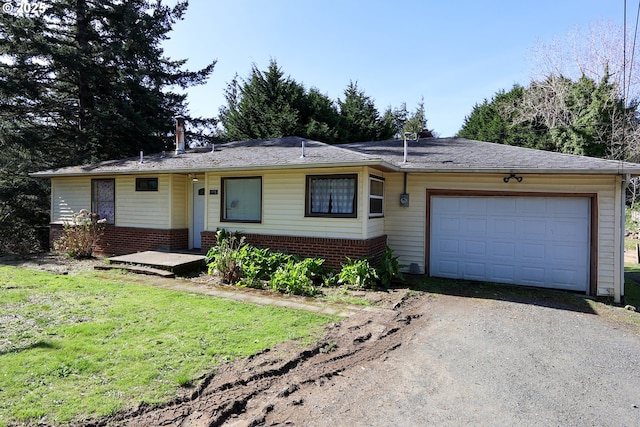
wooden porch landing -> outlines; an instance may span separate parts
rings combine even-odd
[[[194,254],[154,251],[146,251],[132,254],[107,258],[107,264],[96,266],[95,269],[122,269],[138,273],[145,274],[156,275],[164,277],[175,277],[176,274],[186,274],[190,272],[199,270],[202,267],[205,256]]]

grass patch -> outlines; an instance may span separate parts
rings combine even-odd
[[[365,297],[361,296],[354,296],[353,292],[343,287],[326,287],[322,289],[323,295],[316,298],[320,300],[332,303],[356,305],[365,306],[371,306],[372,304],[370,300]]]
[[[75,276],[62,276],[10,267],[0,266],[0,426],[23,423],[69,423],[111,414],[144,402],[152,404],[172,399],[220,363],[255,353],[283,341],[298,339],[306,343],[319,336],[324,323],[336,320],[332,317],[280,308],[254,306],[237,302],[123,282],[122,276],[107,280],[92,273]]]
[[[625,279],[625,303],[633,306],[640,309],[640,283],[634,280],[630,279]],[[640,264],[632,263],[625,263],[625,272],[636,273],[640,276]]]
[[[632,239],[626,238],[625,241],[625,250],[630,251],[628,250],[633,250],[634,252],[636,248],[636,244],[640,244],[640,240],[638,239]]]

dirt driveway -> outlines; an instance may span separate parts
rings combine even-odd
[[[489,426],[635,426],[640,424],[640,337],[624,326],[592,311],[588,304],[553,308],[545,301],[514,302],[502,299],[484,299],[438,294],[425,294],[405,300],[392,310],[364,311],[328,328],[325,339],[302,351],[285,346],[277,347],[257,356],[222,367],[216,374],[204,379],[201,386],[186,396],[160,408],[143,408],[89,425],[172,425],[195,426],[223,425],[364,426],[466,425]],[[607,307],[611,311],[623,309]]]

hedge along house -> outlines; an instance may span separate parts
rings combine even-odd
[[[411,272],[434,276],[563,289],[594,295],[614,296],[616,302],[623,298],[623,247],[625,188],[630,177],[640,174],[639,164],[561,154],[456,138],[430,138],[405,142],[401,140],[335,145],[291,137],[220,144],[208,149],[185,150],[180,144],[174,152],[39,172],[33,175],[51,179],[51,240],[60,235],[63,223],[81,209],[90,209],[107,219],[108,226],[97,250],[116,255],[152,249],[177,250],[200,248],[204,252],[215,243],[216,229],[242,232],[250,243],[309,256],[325,257],[328,266],[339,267],[346,257],[379,256],[387,243]]]

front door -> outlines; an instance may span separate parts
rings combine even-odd
[[[192,193],[193,197],[192,210],[192,236],[193,248],[201,248],[201,233],[204,229],[205,223],[204,219],[205,215],[205,183],[197,182],[193,184]]]

